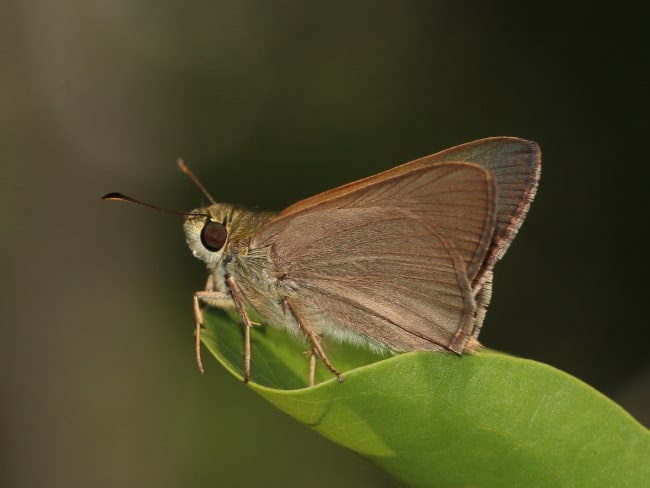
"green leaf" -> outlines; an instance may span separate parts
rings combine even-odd
[[[250,387],[274,405],[331,440],[360,454],[379,466],[401,483],[416,487],[624,487],[648,486],[650,478],[650,432],[612,401],[573,377],[544,364],[489,351],[459,357],[451,354],[419,352],[390,356],[373,353],[347,345],[325,344],[325,350],[335,366],[344,372],[345,381],[339,384],[331,373],[319,364],[316,387],[306,388],[310,361],[302,353],[308,346],[269,326],[258,326],[252,330],[252,371]],[[218,311],[210,310],[205,313],[206,329],[202,335],[203,342],[224,366],[241,379],[243,367],[243,335],[240,321]]]

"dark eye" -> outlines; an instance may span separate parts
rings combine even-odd
[[[207,222],[201,232],[201,240],[206,249],[215,252],[220,250],[223,246],[227,238],[227,231],[224,225],[219,222]]]

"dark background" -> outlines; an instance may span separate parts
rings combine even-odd
[[[205,200],[174,165],[182,155],[217,199],[277,210],[302,198],[444,148],[485,136],[514,135],[539,141],[543,152],[542,184],[527,220],[505,259],[496,268],[495,293],[481,338],[488,347],[548,363],[575,375],[617,401],[646,425],[650,425],[648,339],[648,188],[648,65],[645,14],[621,3],[600,7],[590,2],[364,2],[172,1],[54,2],[4,1],[0,23],[1,323],[0,485],[9,487],[216,486],[391,486],[376,469],[275,410],[208,359],[206,377],[198,374],[193,358],[191,293],[204,285],[205,271],[186,249],[178,217],[100,201],[102,194],[115,190],[174,209],[189,210]]]

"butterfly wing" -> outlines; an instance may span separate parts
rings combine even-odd
[[[484,259],[494,230],[495,208],[494,184],[491,172],[473,164],[448,163],[389,174],[344,194],[330,193],[334,197],[283,214],[265,225],[251,240],[250,249],[266,248],[277,272],[279,292],[317,333],[352,340],[360,335],[396,350],[443,349],[462,352],[473,330],[476,308],[466,266],[479,253]]]
[[[482,262],[476,261],[471,268],[478,270],[472,279],[472,283],[477,309],[473,335],[477,337],[480,331],[485,314],[491,298],[493,273],[494,264],[503,257],[522,224],[536,193],[541,172],[541,150],[535,142],[511,137],[497,137],[475,141],[442,151],[433,156],[437,162],[454,161],[459,160],[473,162],[491,170],[494,175],[497,190],[496,221],[495,230],[487,254]],[[422,158],[422,164],[430,164],[426,158]]]
[[[454,222],[455,215],[450,216],[451,222],[441,222],[438,215],[432,213],[432,220],[445,226],[444,234],[456,244],[466,265],[468,278],[475,283],[476,293],[485,280],[484,272],[491,270],[497,260],[503,256],[521,225],[536,191],[541,169],[541,151],[535,142],[513,137],[493,137],[479,140],[454,147],[410,162],[376,175],[333,189],[298,202],[283,211],[280,216],[287,216],[306,211],[315,206],[322,206],[325,199],[330,206],[356,206],[364,203],[370,198],[364,190],[371,188],[387,178],[398,178],[416,170],[454,161],[474,163],[489,169],[493,173],[496,189],[495,228],[487,238],[487,245],[483,240],[466,242],[466,232],[476,232],[465,227],[467,222]],[[422,195],[422,199],[430,206],[432,198],[438,198],[441,206],[450,205],[452,209],[455,203],[449,200],[458,197],[453,191],[434,196]],[[393,195],[401,189],[395,186]],[[459,181],[461,187],[467,183]]]
[[[406,209],[448,239],[452,241],[464,264],[470,281],[477,275],[478,264],[484,261],[491,244],[496,222],[496,188],[491,172],[478,169],[472,164],[463,163],[449,164],[440,164],[434,159],[428,162],[424,158],[397,167],[390,170],[329,191],[294,204],[283,211],[272,225],[277,225],[284,219],[290,219],[315,209],[362,208],[389,206]]]
[[[495,229],[487,256],[483,262],[473,264],[484,272],[491,272],[494,265],[504,255],[522,224],[536,193],[541,172],[541,150],[535,142],[512,137],[496,137],[476,141],[461,145],[411,163],[431,164],[430,158],[434,158],[436,162],[459,161],[473,162],[487,168],[493,172],[496,185],[497,201],[496,209],[497,215]],[[474,282],[483,282],[480,276],[476,276]]]

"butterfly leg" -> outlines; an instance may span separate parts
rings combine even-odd
[[[315,382],[316,359],[316,352],[313,348],[311,351],[310,359],[309,380],[309,386],[314,386]]]
[[[327,357],[320,344],[318,336],[305,321],[301,319],[296,310],[292,305],[290,301],[286,297],[282,299],[283,308],[284,308],[289,310],[295,319],[299,326],[306,334],[312,343],[314,352],[318,355],[325,365],[337,378],[340,383],[345,379],[340,372],[334,367]],[[313,381],[311,377],[311,370],[310,372],[310,385],[313,385]]]
[[[249,318],[246,312],[245,306],[243,301],[243,297],[237,284],[232,275],[228,274],[224,277],[229,288],[234,302],[238,312],[241,317],[244,324],[244,338],[245,342],[244,363],[244,382],[246,383],[250,380],[251,364],[251,353],[250,328],[254,325]]]
[[[309,358],[310,362],[309,375],[309,386],[314,386],[315,382],[315,376],[316,364],[317,354],[314,348],[304,351],[304,355]]]
[[[201,306],[199,302],[199,298],[197,294],[201,292],[196,292],[193,297],[193,305],[195,320],[195,350],[197,365],[201,374],[205,374],[205,370],[202,361],[200,343],[201,330],[203,323],[203,315]]]
[[[199,291],[194,293],[193,298],[193,306],[195,321],[195,350],[197,365],[201,374],[206,373],[202,362],[200,345],[201,329],[203,325],[203,308],[200,302],[201,294],[211,291],[213,287],[213,276],[210,274],[208,278],[203,292]]]
[[[203,313],[204,305],[214,306],[225,309],[232,309],[234,305],[233,298],[229,292],[214,291],[214,282],[213,275],[209,275],[204,290],[193,293],[193,307],[196,327],[195,332],[195,348],[197,364],[199,369],[202,374],[205,372],[202,361],[201,354],[201,330],[203,327]]]

